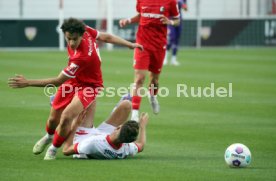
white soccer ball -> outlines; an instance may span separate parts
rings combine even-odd
[[[226,149],[224,157],[227,164],[228,165],[231,167],[244,167],[248,166],[251,162],[252,156],[251,158],[251,153],[248,147],[243,144],[239,143],[235,143],[231,145]]]

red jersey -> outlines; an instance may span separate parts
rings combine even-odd
[[[136,8],[138,13],[140,13],[140,20],[138,28],[137,37],[137,43],[138,43],[143,45],[145,49],[152,50],[157,50],[164,49],[166,48],[167,40],[167,25],[162,24],[161,20],[160,22],[160,17],[163,15],[169,18],[171,17],[176,18],[180,17],[179,16],[179,11],[176,0],[137,0]]]
[[[72,84],[75,85],[83,86],[102,87],[103,82],[102,78],[101,65],[101,61],[98,47],[96,43],[96,40],[99,34],[100,33],[96,30],[88,26],[86,26],[86,30],[84,33],[80,44],[76,50],[71,49],[69,45],[67,47],[69,58],[68,66],[67,67],[63,69],[62,73],[71,78],[66,83]]]

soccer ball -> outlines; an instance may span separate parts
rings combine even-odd
[[[228,165],[231,167],[245,167],[249,165],[251,161],[251,153],[248,147],[243,144],[239,143],[235,143],[231,145],[226,149],[224,157],[227,164]]]

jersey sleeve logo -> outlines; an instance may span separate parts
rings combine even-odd
[[[164,13],[165,9],[165,7],[163,6],[160,7],[160,12],[163,13]]]
[[[79,67],[79,66],[73,63],[71,63],[70,66],[69,65],[66,69],[66,71],[72,75],[74,75],[78,69]]]

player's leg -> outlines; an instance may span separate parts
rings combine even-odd
[[[173,28],[172,26],[168,26],[167,39],[166,53],[164,58],[163,65],[167,65],[168,63],[169,52],[170,52],[172,44],[172,39],[173,33],[172,28]]]
[[[135,70],[135,77],[134,81],[135,85],[132,91],[132,113],[131,120],[137,121],[138,123],[139,119],[139,111],[142,98],[141,95],[141,89],[143,86],[146,76],[148,73],[148,71],[146,70]]]
[[[68,137],[64,143],[63,150],[63,154],[68,156],[74,154],[73,157],[74,159],[74,155],[77,158],[87,158],[87,156],[85,155],[77,155],[75,151],[75,144],[79,143],[82,140],[88,137],[88,135],[92,135],[87,132],[80,132],[83,133],[78,136],[81,136],[77,138],[78,140],[76,141],[76,133],[79,128],[81,128],[80,125],[87,126],[91,126],[91,122],[90,118],[94,119],[94,111],[93,109],[96,104],[95,101],[85,110],[85,111],[78,115],[78,116],[74,121],[72,125],[71,131]],[[87,129],[91,129],[91,127],[87,128],[83,127],[84,128],[80,130]],[[87,112],[88,111],[90,112]]]
[[[159,77],[162,69],[164,56],[165,56],[165,52],[164,50],[160,50],[158,51],[152,52],[152,56],[151,56],[149,68],[150,74],[149,92],[148,97],[154,114],[158,114],[160,110],[159,101],[158,103],[157,97],[159,85]]]
[[[160,111],[160,107],[159,103],[157,99],[157,95],[159,86],[159,75],[161,74],[155,74],[157,73],[150,72],[150,77],[149,92],[148,96],[149,100],[150,103],[154,114],[158,114]]]
[[[113,109],[111,113],[112,113],[117,109],[121,102],[125,100],[130,100],[128,101],[132,102],[132,95],[131,97],[130,93],[126,93],[128,94],[123,95],[120,99],[119,101]]]
[[[175,36],[173,41],[172,44],[172,51],[171,64],[177,66],[181,64],[177,61],[177,55],[179,42],[181,34],[181,25],[177,26],[179,27],[175,27],[175,32],[174,36]]]
[[[132,105],[130,101],[126,100],[125,100],[121,102],[117,108],[110,116],[105,122],[108,124],[113,125],[115,127],[117,127],[127,121],[127,120],[132,108]]]
[[[146,76],[148,72],[149,64],[150,60],[150,56],[148,50],[140,51],[139,49],[135,49],[134,56],[134,70],[135,68],[134,77],[135,75],[134,82],[134,87],[132,91],[132,111],[131,120],[137,121],[138,123],[139,119],[139,111],[142,98],[140,93],[141,89],[143,86]]]
[[[131,103],[129,100],[125,100],[120,103],[115,111],[111,113],[110,117],[105,121],[102,123],[97,127],[97,131],[102,132],[100,133],[110,134],[120,125],[127,121],[130,113],[131,111],[132,104]]]
[[[33,153],[35,154],[39,154],[43,152],[47,145],[48,145],[52,142],[53,136],[55,132],[56,128],[59,123],[61,114],[62,114],[63,109],[56,110],[53,108],[51,108],[50,114],[46,124],[46,135],[42,137],[39,141],[37,141],[33,148]]]
[[[96,98],[91,105],[86,109],[86,113],[84,118],[80,126],[81,127],[87,128],[91,128],[93,127],[95,114],[96,108]],[[74,120],[72,126],[73,128],[76,123],[78,117],[75,119]]]
[[[71,128],[72,122],[84,109],[84,107],[78,96],[75,96],[72,101],[64,110],[61,115],[60,122],[55,132],[52,144],[48,149],[46,154],[44,158],[44,160],[51,160],[55,159],[57,151],[57,150],[63,143],[70,132]]]

